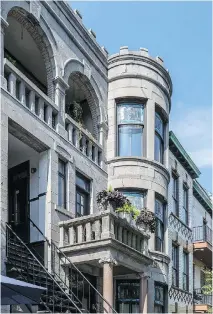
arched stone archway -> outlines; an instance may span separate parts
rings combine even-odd
[[[94,85],[94,81],[92,78],[90,71],[86,71],[85,68],[85,64],[75,59],[71,59],[66,62],[64,68],[63,78],[65,82],[69,85],[69,82],[70,78],[73,80],[78,82],[80,86],[82,91],[85,95],[88,103],[92,118],[93,126],[93,135],[97,140],[98,138],[98,125],[103,119],[103,110],[101,106],[102,100],[100,96],[100,91],[98,94],[97,90],[96,92],[97,86]]]
[[[27,11],[22,8],[18,7],[12,7],[9,11],[7,17],[8,21],[12,19],[19,23],[20,27],[31,36],[32,39],[39,51],[44,64],[45,72],[44,70],[43,76],[45,75],[45,80],[47,90],[47,94],[50,98],[54,100],[54,89],[53,80],[56,75],[56,67],[53,50],[47,36],[41,27],[32,17]],[[5,39],[7,35],[7,30],[9,27],[5,31]],[[10,22],[9,25],[10,27]]]

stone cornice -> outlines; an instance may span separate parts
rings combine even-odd
[[[194,179],[198,177],[201,173],[198,168],[190,157],[187,153],[186,151],[180,143],[176,136],[175,135],[171,130],[169,133],[169,147],[171,151],[179,161],[181,164],[187,171],[191,176]]]
[[[138,61],[142,62],[141,61],[153,66],[154,67],[160,71],[165,77],[165,81],[167,82],[169,90],[170,90],[170,97],[172,94],[173,87],[172,83],[171,78],[168,71],[158,62],[154,59],[150,57],[147,57],[140,55],[140,52],[135,51],[137,52],[130,52],[127,54],[123,55],[117,54],[108,58],[109,69],[115,65],[116,67],[115,63],[119,62],[120,61],[131,60],[131,62]]]
[[[145,163],[149,164],[157,168],[158,168],[165,173],[166,178],[169,184],[170,178],[170,174],[168,170],[165,166],[158,162],[154,160],[149,159],[144,157],[121,157],[117,156],[113,158],[108,160],[106,163],[109,164],[117,162],[128,161],[133,161]]]
[[[212,218],[212,204],[211,200],[208,195],[203,189],[201,185],[195,180],[193,182],[193,194],[196,198],[207,211],[211,216]]]
[[[156,80],[152,78],[145,75],[140,74],[128,73],[126,74],[122,74],[118,76],[108,79],[108,81],[109,83],[117,80],[128,78],[134,78],[143,79],[149,81],[159,87],[166,95],[168,99],[169,103],[169,112],[171,109],[171,102],[170,97],[171,95],[169,94],[167,89],[160,83]]]

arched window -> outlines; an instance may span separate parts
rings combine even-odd
[[[159,162],[162,163],[163,163],[164,149],[164,124],[163,120],[160,115],[156,112],[155,115],[155,140],[154,155],[154,159]]]
[[[118,133],[117,131],[118,137],[118,156],[136,156],[140,157],[143,156],[143,140],[144,118],[144,105],[140,103],[132,102],[122,102],[117,105],[117,121]]]

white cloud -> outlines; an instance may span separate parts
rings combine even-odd
[[[183,146],[189,154],[194,162],[199,167],[212,167],[212,111],[210,107],[203,107],[183,106],[183,102],[179,101],[174,109],[171,117],[170,128],[176,135]]]

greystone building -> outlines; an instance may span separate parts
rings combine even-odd
[[[3,1],[1,5],[1,207],[1,274],[46,287],[48,291],[42,296],[40,305],[28,308],[24,305],[2,307],[4,312],[33,311],[65,312],[150,313],[207,311],[211,296],[205,297],[202,288],[204,280],[201,275],[204,266],[211,268],[211,255],[212,249],[211,232],[212,205],[208,195],[195,179],[199,177],[200,172],[172,132],[169,133],[169,115],[171,108],[172,81],[161,57],[152,58],[144,47],[137,51],[129,51],[127,46],[121,47],[119,53],[109,56],[105,48],[98,45],[94,31],[84,28],[81,14],[63,1]],[[120,191],[139,209],[146,207],[156,215],[157,226],[154,234],[146,233],[126,220],[121,218],[110,208],[102,212],[96,203],[96,194],[110,186]],[[194,289],[198,289],[199,301],[194,298]],[[80,111],[83,121],[77,120]]]

